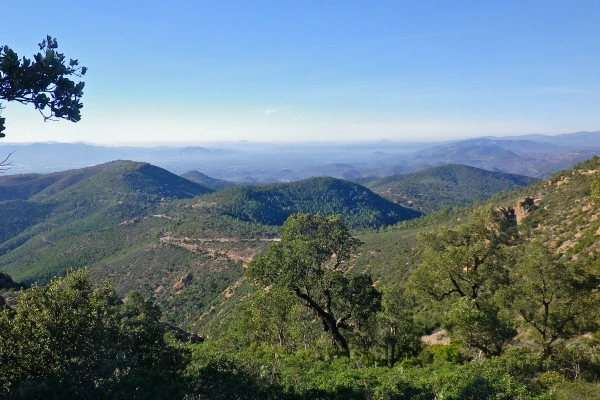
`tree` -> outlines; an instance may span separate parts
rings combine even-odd
[[[348,341],[341,330],[359,330],[363,322],[380,309],[381,295],[373,286],[372,278],[366,274],[348,275],[348,262],[361,242],[353,237],[341,220],[341,215],[325,217],[320,214],[313,215],[300,213],[289,216],[282,228],[281,241],[272,245],[267,252],[259,255],[249,264],[247,275],[266,288],[272,286],[288,290],[304,301],[306,305],[321,321],[335,348],[349,356]]]
[[[70,76],[81,77],[86,74],[87,68],[79,65],[78,60],[71,59],[67,62],[65,56],[57,51],[58,45],[56,39],[48,36],[39,44],[40,52],[33,56],[33,60],[25,57],[21,58],[12,49],[5,45],[0,47],[0,100],[13,101],[24,104],[32,104],[42,115],[45,120],[64,119],[74,122],[81,120],[80,111],[82,107],[81,98],[83,94],[84,82],[76,83],[69,78]],[[5,123],[5,118],[0,117],[0,138],[4,137]],[[2,106],[0,102],[0,111]]]
[[[577,334],[597,328],[596,310],[600,304],[600,294],[598,290],[598,278],[574,264],[569,265],[562,262],[541,244],[533,243],[521,249],[517,264],[510,272],[510,283],[503,292],[504,304],[539,334],[539,340],[542,347],[543,356],[548,357],[552,352],[553,345],[560,339],[568,339]]]
[[[176,382],[175,374],[181,363],[179,352],[164,341],[165,327],[159,320],[161,312],[156,305],[142,299],[138,293],[130,294],[125,304],[120,300],[111,286],[106,284],[94,289],[85,271],[78,271],[69,273],[65,279],[55,279],[45,287],[34,286],[21,294],[14,309],[0,311],[0,396],[11,398],[76,398],[89,399],[112,398],[153,398],[172,389],[171,384]]]
[[[488,206],[476,210],[470,217],[469,222],[453,229],[445,228],[420,234],[418,240],[425,246],[422,264],[411,275],[411,285],[431,299],[446,304],[450,310],[445,319],[446,327],[454,337],[463,340],[469,346],[479,349],[488,356],[500,354],[506,342],[516,334],[509,321],[503,316],[495,298],[499,289],[508,282],[509,275],[510,255],[509,247],[516,241],[516,222],[512,210],[496,209]]]
[[[383,310],[378,316],[379,334],[379,341],[384,350],[387,363],[389,367],[393,367],[396,362],[402,358],[415,355],[422,349],[422,342],[415,323],[413,316],[415,305],[402,286],[397,284],[392,286],[384,291],[382,300]]]
[[[502,352],[506,343],[516,335],[516,331],[513,326],[513,322],[506,313],[493,301],[479,301],[465,297],[458,297],[443,318],[443,324],[450,334],[452,338],[461,340],[466,345],[481,351],[486,357],[499,356]]]
[[[235,338],[238,342],[255,343],[261,343],[293,350],[303,347],[307,348],[308,342],[304,340],[309,333],[306,328],[307,316],[306,309],[297,300],[296,296],[291,292],[284,289],[272,287],[268,290],[261,290],[251,294],[247,300],[239,306],[240,315],[235,320]]]

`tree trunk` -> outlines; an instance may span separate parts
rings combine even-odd
[[[321,317],[328,328],[327,332],[331,339],[336,349],[342,351],[344,355],[349,357],[349,349],[347,341],[343,335],[341,334],[340,330],[336,324],[336,321],[329,315],[322,315]]]
[[[336,349],[342,351],[344,355],[349,357],[350,353],[347,341],[341,333],[336,320],[332,314],[328,312],[316,302],[308,295],[304,293],[298,288],[293,288],[294,293],[299,297],[303,299],[307,302],[308,307],[312,309],[319,317],[323,323],[324,329],[328,334],[331,339],[333,344]]]

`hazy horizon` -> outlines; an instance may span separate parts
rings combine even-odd
[[[323,140],[331,142],[364,140],[417,141],[442,141],[484,136],[500,136],[536,133],[550,134],[597,130],[600,126],[599,74],[600,53],[595,50],[600,39],[600,3],[590,1],[476,2],[298,2],[188,2],[134,1],[79,2],[68,0],[57,4],[34,0],[27,3],[7,2],[2,7],[1,44],[11,47],[21,56],[31,57],[47,33],[57,38],[60,51],[89,68],[85,78],[82,119],[77,125],[63,121],[44,123],[34,108],[2,101],[7,128],[4,143],[57,141],[117,145],[145,142],[180,143],[306,141]]]
[[[13,145],[18,146],[22,145],[43,144],[79,144],[104,147],[140,147],[144,148],[161,147],[196,147],[215,146],[264,145],[282,146],[291,145],[326,145],[330,144],[347,145],[375,144],[386,143],[414,145],[424,145],[467,140],[492,138],[505,139],[520,138],[534,135],[549,136],[549,137],[582,133],[600,133],[600,130],[593,130],[589,131],[566,132],[552,133],[524,133],[520,135],[509,134],[505,135],[477,135],[466,137],[460,137],[446,138],[437,140],[433,139],[425,140],[379,139],[329,140],[322,140],[268,141],[257,141],[240,139],[236,141],[232,140],[228,141],[219,140],[207,141],[182,141],[128,142],[112,143],[92,142],[83,140],[71,141],[40,140],[27,142],[9,141],[2,139],[0,141],[0,145]]]

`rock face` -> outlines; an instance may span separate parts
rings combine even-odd
[[[517,225],[520,225],[522,220],[526,217],[533,212],[536,207],[535,204],[535,200],[531,197],[526,197],[525,199],[518,201],[515,207],[514,207]]]
[[[173,286],[173,290],[178,290],[183,288],[185,284],[186,284],[192,280],[193,278],[194,277],[190,274],[187,274],[187,275],[183,277]]]
[[[516,211],[512,208],[499,207],[497,210],[500,216],[501,217],[508,220],[512,220],[516,219],[515,212]]]

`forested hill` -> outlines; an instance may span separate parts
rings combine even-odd
[[[107,199],[113,196],[137,192],[153,196],[157,199],[166,198],[187,198],[212,192],[212,189],[179,177],[163,169],[147,163],[127,161],[115,161],[91,167],[48,174],[33,174],[0,176],[0,201],[13,200],[45,200],[54,195],[61,193],[78,198],[92,191],[95,197]]]
[[[83,231],[91,231],[138,216],[150,207],[168,199],[182,199],[213,192],[212,190],[184,179],[165,170],[148,164],[128,161],[117,161],[87,168],[44,175],[17,175],[0,177],[0,255],[25,239],[19,236],[28,228],[40,224],[37,230],[67,229],[71,225],[83,226]],[[4,247],[8,239],[13,239],[14,244]]]
[[[76,293],[68,286],[80,273],[52,283],[45,289],[28,289],[41,300],[14,309],[22,315],[43,316],[44,325],[26,324],[29,320],[5,316],[0,320],[6,327],[19,322],[17,333],[0,345],[0,351],[13,356],[15,347],[30,355],[31,365],[38,365],[49,334],[78,334],[77,330],[55,328],[67,318],[88,318],[97,326],[97,315],[106,316],[123,328],[135,327],[134,343],[161,343],[140,334],[139,320],[131,308],[143,305],[142,296],[158,303],[167,322],[207,336],[205,343],[176,345],[192,355],[181,358],[190,365],[179,368],[188,398],[240,398],[270,398],[312,399],[317,398],[521,399],[556,400],[600,398],[599,339],[600,226],[600,164],[596,158],[542,181],[498,195],[481,206],[442,211],[382,229],[352,232],[362,243],[342,264],[332,263],[331,251],[307,251],[329,240],[321,234],[341,231],[320,225],[340,220],[319,216],[317,229],[305,229],[312,216],[300,215],[277,237],[277,228],[248,218],[263,207],[274,212],[291,212],[295,202],[311,212],[353,212],[351,204],[369,204],[366,199],[381,199],[362,186],[328,178],[261,187],[239,187],[189,199],[146,197],[139,190],[91,204],[79,198],[79,203],[55,203],[46,219],[0,245],[5,251],[11,243],[15,248],[0,255],[0,267],[17,281],[63,274],[65,269],[86,267],[90,277],[96,284],[107,279],[117,288],[108,303],[115,314],[91,311],[80,305],[96,298],[78,284]],[[329,331],[303,301],[316,293],[330,299],[332,322],[354,317],[358,323],[340,329],[350,351],[344,354],[333,348]],[[10,200],[0,204],[31,204],[31,208],[1,215],[23,216],[41,206],[44,190],[27,200]],[[17,290],[13,281],[0,275],[0,294],[11,307]],[[141,292],[137,302],[119,302],[131,288]],[[80,218],[100,205],[109,204],[92,219]],[[280,278],[263,291],[251,283],[269,284],[270,277]],[[307,275],[296,266],[305,255],[307,260]],[[267,262],[271,275],[255,268]],[[80,360],[65,351],[67,363]],[[138,217],[117,223],[127,213]],[[85,188],[95,194],[92,178]],[[63,350],[68,339],[52,348]],[[270,247],[274,252],[255,257]],[[130,342],[115,340],[116,344],[129,346]],[[1,227],[15,225],[2,219]],[[31,331],[39,341],[28,340]],[[84,342],[94,350],[95,342]]]
[[[414,173],[390,176],[382,178],[363,178],[357,181],[382,196],[397,203],[426,213],[430,213],[440,209],[466,205],[475,200],[484,200],[498,192],[526,186],[539,179],[525,176],[491,171],[464,165],[451,164],[438,167],[431,168]]]
[[[118,161],[87,168],[45,175],[20,175],[0,177],[0,256],[8,254],[20,271],[24,272],[32,267],[28,260],[40,260],[40,250],[48,253],[47,260],[57,260],[65,254],[51,255],[61,249],[68,254],[77,253],[72,245],[86,233],[94,233],[128,220],[150,214],[152,210],[163,202],[187,198],[212,192],[212,190],[184,179],[167,171],[149,164],[126,161]],[[56,270],[44,265],[42,276],[59,272],[71,267],[84,266],[72,261]],[[0,267],[7,267],[6,259]],[[81,253],[87,252],[82,248]]]
[[[326,215],[343,214],[346,224],[353,228],[371,228],[394,224],[401,221],[418,217],[420,213],[393,203],[374,193],[370,189],[355,183],[333,178],[312,178],[305,180],[289,183],[260,186],[249,186],[232,188],[217,192],[203,199],[203,203],[213,203],[223,213],[240,220],[268,225],[280,226],[291,214],[299,212],[310,213],[322,213]]]

